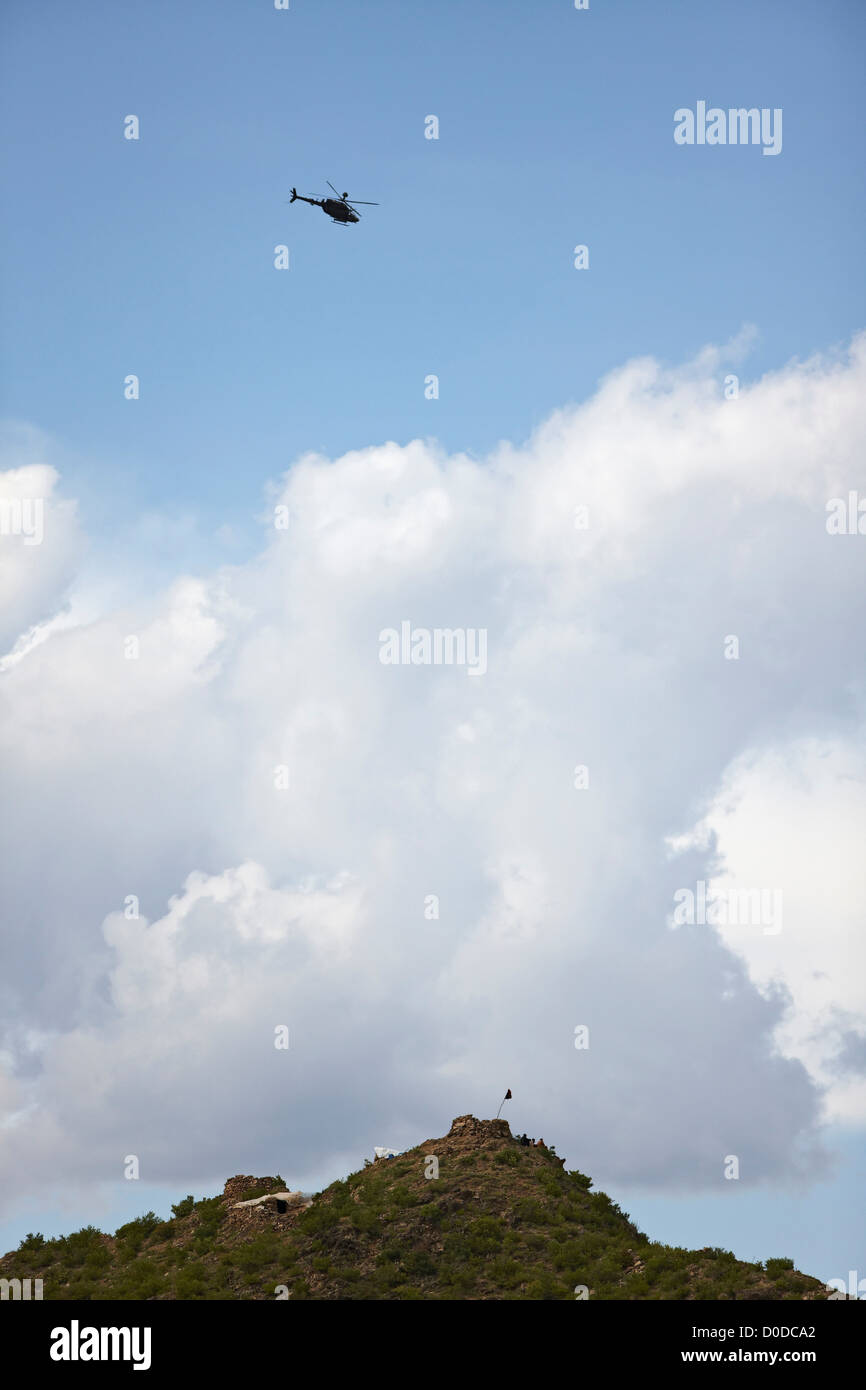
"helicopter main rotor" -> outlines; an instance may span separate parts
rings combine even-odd
[[[326,181],[328,185],[336,195],[338,199],[353,211],[356,211],[354,205],[348,201],[348,192],[340,193],[330,181]],[[378,202],[371,202],[364,200],[357,200],[356,198],[355,202],[361,205],[372,206],[378,206]],[[362,215],[356,214],[360,217]]]

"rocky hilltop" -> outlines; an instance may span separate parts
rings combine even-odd
[[[177,1202],[168,1221],[151,1212],[107,1235],[92,1227],[49,1242],[34,1234],[0,1261],[0,1278],[42,1278],[45,1299],[573,1300],[578,1297],[599,1300],[808,1300],[828,1297],[822,1282],[798,1272],[785,1257],[751,1265],[716,1247],[692,1251],[650,1241],[605,1193],[591,1191],[592,1179],[577,1171],[567,1172],[551,1147],[530,1147],[513,1136],[507,1122],[463,1115],[454,1120],[447,1136],[426,1141],[396,1157],[372,1161],[311,1199],[290,1191],[282,1177],[234,1176],[217,1197]]]

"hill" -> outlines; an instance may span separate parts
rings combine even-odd
[[[107,1235],[92,1227],[49,1242],[34,1234],[0,1261],[1,1278],[42,1278],[45,1300],[242,1299],[366,1299],[574,1300],[577,1295],[602,1300],[808,1300],[828,1297],[823,1283],[794,1270],[788,1258],[750,1265],[718,1247],[692,1251],[648,1241],[616,1204],[579,1171],[566,1172],[552,1149],[521,1146],[504,1120],[481,1121],[469,1115],[456,1118],[447,1137],[427,1141],[391,1160],[376,1160],[317,1195],[310,1204],[283,1202],[237,1208],[234,1203],[286,1189],[282,1178],[232,1177],[219,1197],[179,1201],[167,1222],[150,1212]]]

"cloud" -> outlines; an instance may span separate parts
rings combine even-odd
[[[862,848],[866,816],[866,747],[849,742],[807,739],[739,758],[729,769],[705,820],[692,832],[691,843],[713,843],[719,859],[707,889],[717,894],[768,888],[780,896],[779,922],[768,927],[723,923],[719,933],[725,944],[746,962],[750,978],[768,995],[782,985],[790,1004],[774,1036],[783,1055],[798,1059],[824,1092],[827,1120],[863,1123],[866,1119],[866,937],[863,918],[866,899],[866,868]]]
[[[732,1153],[745,1183],[795,1180],[824,1170],[819,1128],[827,1114],[864,1118],[846,1066],[866,1025],[861,994],[841,991],[846,944],[858,930],[847,836],[833,861],[834,830],[862,816],[862,537],[827,534],[826,501],[864,490],[866,339],[846,353],[789,365],[726,400],[714,350],[676,369],[643,358],[610,375],[586,404],[555,413],[522,448],[504,444],[480,462],[418,441],[300,459],[268,496],[259,555],[92,619],[50,628],[3,673],[0,754],[14,814],[2,828],[7,949],[0,1186],[9,1201],[35,1191],[62,1164],[70,1184],[116,1180],[126,1153],[138,1153],[147,1180],[182,1184],[203,1173],[323,1171],[346,1155],[442,1133],[457,1112],[491,1113],[509,1085],[512,1123],[542,1135],[599,1182],[714,1190]],[[775,886],[786,854],[784,931],[743,942],[710,925],[670,929],[675,891],[702,879]],[[472,680],[461,665],[381,664],[380,632],[411,627],[487,631],[487,674]],[[291,1033],[288,1052],[273,1047],[279,1024]],[[589,1049],[574,1047],[578,1026],[589,1027]],[[821,888],[836,869],[839,893]]]
[[[77,523],[75,502],[59,497],[56,492],[59,474],[47,464],[29,463],[0,473],[0,654],[15,641],[15,657],[39,640],[36,629],[43,620],[50,617],[58,621],[60,608],[84,547]]]

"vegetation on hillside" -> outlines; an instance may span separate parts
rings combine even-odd
[[[827,1298],[823,1284],[794,1270],[791,1259],[777,1258],[752,1265],[717,1247],[693,1251],[648,1240],[605,1193],[591,1191],[592,1181],[579,1171],[565,1172],[551,1151],[522,1147],[509,1135],[466,1146],[448,1138],[429,1142],[396,1159],[369,1164],[325,1189],[308,1208],[281,1216],[255,1208],[244,1226],[224,1197],[179,1200],[165,1222],[151,1211],[107,1235],[91,1226],[52,1241],[33,1233],[0,1262],[2,1277],[42,1277],[45,1299],[350,1299],[573,1300],[580,1295],[603,1300],[759,1299],[782,1300]],[[280,1177],[258,1180],[247,1197],[285,1186]],[[426,1177],[428,1154],[438,1155],[439,1177]]]

